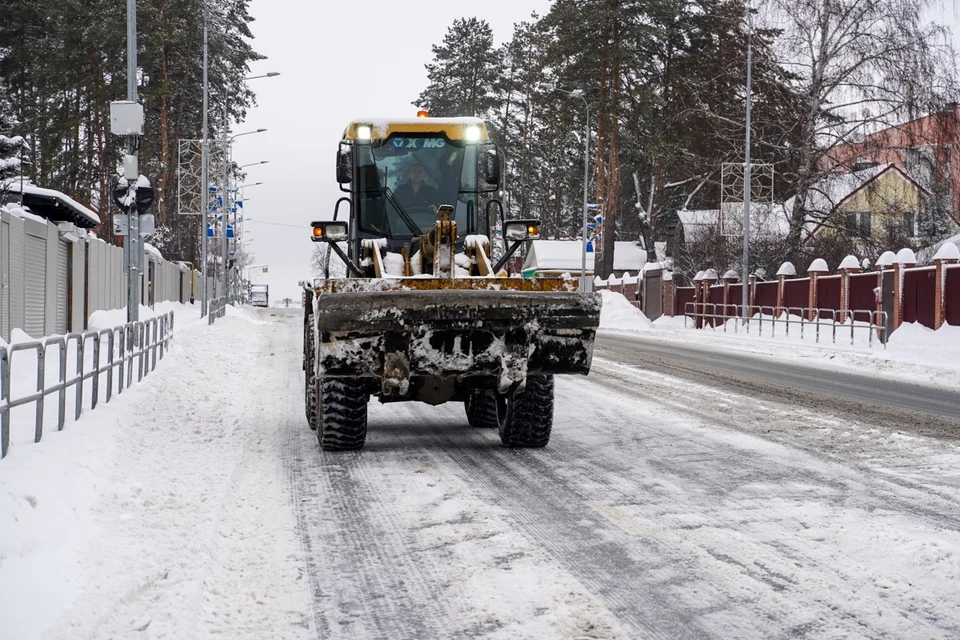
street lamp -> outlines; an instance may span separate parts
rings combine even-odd
[[[237,169],[242,169],[247,167],[260,165],[269,163],[269,161],[265,160],[263,160],[263,161],[241,165]]]
[[[540,87],[548,92],[557,91],[582,100],[585,108],[585,140],[584,163],[583,210],[582,249],[582,259],[581,270],[580,291],[587,291],[586,263],[588,223],[588,202],[589,168],[590,128],[589,105],[582,89],[569,90],[561,89],[553,83],[541,83]],[[594,253],[596,258],[596,247]]]
[[[209,296],[207,288],[208,254],[207,230],[208,222],[208,207],[206,198],[210,191],[209,186],[209,160],[208,143],[209,119],[208,44],[208,13],[207,2],[204,2],[203,33],[203,122],[202,163],[202,191],[204,195],[203,204],[202,246],[203,270],[202,302],[201,317],[206,314]],[[226,192],[227,164],[226,160],[229,124],[228,95],[224,95],[224,130],[223,143],[224,165],[224,192]],[[224,284],[225,294],[228,278],[226,264],[227,251],[226,246],[226,224],[224,224],[223,238],[224,242]],[[279,72],[269,72],[262,75],[247,77],[243,81],[279,76]],[[229,138],[230,141],[242,135],[265,132],[266,128],[237,135]]]

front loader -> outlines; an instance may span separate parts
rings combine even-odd
[[[462,401],[471,427],[498,429],[502,444],[512,447],[544,447],[549,441],[553,422],[554,374],[588,374],[600,311],[600,295],[577,292],[577,282],[569,278],[529,279],[509,276],[504,267],[519,247],[540,236],[536,220],[504,220],[499,200],[501,153],[488,140],[484,121],[470,118],[445,119],[420,117],[414,120],[356,121],[347,126],[337,157],[337,179],[346,195],[338,201],[333,220],[313,222],[313,240],[327,245],[324,275],[304,288],[304,362],[307,419],[324,451],[362,448],[367,433],[367,405],[372,395],[384,402],[419,401],[434,405]],[[500,215],[505,254],[494,264],[490,240]]]

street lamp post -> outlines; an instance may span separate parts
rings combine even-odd
[[[744,191],[743,259],[742,286],[742,296],[743,317],[746,322],[750,316],[749,273],[750,215],[752,182],[751,169],[751,131],[752,81],[752,17],[750,11],[750,2],[746,6],[748,26],[747,41],[746,81],[745,142]]]
[[[203,2],[203,109],[202,119],[203,123],[202,160],[202,176],[201,181],[203,210],[202,241],[202,263],[203,269],[202,302],[201,314],[205,316],[207,307],[209,295],[207,284],[208,278],[209,247],[207,237],[210,187],[209,182],[209,91],[208,64],[209,58],[208,35],[208,13],[207,2]],[[225,94],[224,101],[224,146],[223,152],[226,175],[226,138],[229,127],[227,98]],[[261,75],[244,78],[244,81],[279,76],[280,72],[269,72]]]
[[[551,83],[543,83],[539,86],[548,91],[559,91],[573,97],[579,98],[583,101],[585,108],[585,140],[584,163],[583,211],[582,246],[582,259],[581,268],[580,291],[587,291],[586,261],[587,251],[588,216],[589,157],[590,141],[590,126],[589,105],[582,89],[578,89],[569,91],[562,89]],[[594,253],[596,257],[596,247]]]
[[[233,135],[228,137],[229,124],[228,119],[228,102],[225,97],[224,104],[224,136],[223,140],[224,160],[223,180],[221,192],[222,200],[221,210],[222,222],[222,250],[221,254],[223,279],[222,278],[223,294],[229,298],[230,282],[228,263],[229,252],[228,225],[230,210],[229,168],[230,164],[228,150],[236,138],[259,133],[266,132],[265,128]]]

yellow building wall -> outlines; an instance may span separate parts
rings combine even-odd
[[[874,235],[882,231],[888,215],[892,212],[898,217],[904,212],[919,212],[921,201],[920,193],[916,186],[890,170],[881,176],[840,206],[839,211],[845,213],[868,211],[872,212],[872,226]]]

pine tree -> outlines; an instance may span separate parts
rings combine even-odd
[[[432,46],[434,60],[425,66],[428,73],[429,85],[422,93],[415,104],[429,111],[431,115],[440,117],[467,116],[490,118],[497,103],[493,91],[499,76],[500,62],[498,53],[494,47],[492,29],[486,21],[475,18],[455,19],[444,38],[442,44]]]
[[[0,181],[18,174],[20,170],[20,157],[23,150],[23,138],[15,133],[15,122],[10,114],[5,87],[0,82]]]

